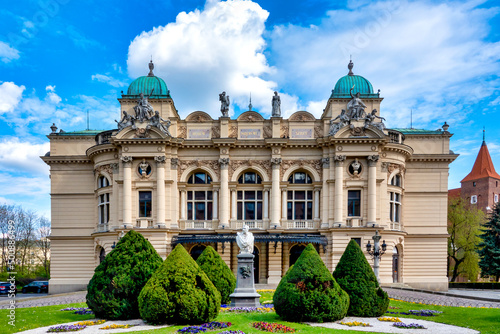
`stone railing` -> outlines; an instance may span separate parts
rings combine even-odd
[[[231,223],[232,227],[232,228],[237,230],[241,230],[243,226],[243,225],[247,225],[250,229],[262,229],[267,228],[266,224],[261,220],[239,220]]]
[[[109,224],[107,223],[103,224],[98,224],[97,227],[97,232],[108,232],[109,230]]]
[[[394,230],[401,231],[401,223],[397,222],[390,222],[389,225],[391,230]]]
[[[213,222],[211,221],[194,220],[191,220],[187,221],[181,222],[181,229],[213,229]]]
[[[282,225],[288,229],[313,229],[317,228],[316,224],[311,220],[295,220],[291,221],[285,221]]]
[[[346,220],[346,226],[349,227],[364,227],[365,225],[362,217],[348,217]]]
[[[136,221],[136,226],[134,227],[141,228],[152,228],[154,227],[153,223],[153,219],[151,218],[138,218]]]

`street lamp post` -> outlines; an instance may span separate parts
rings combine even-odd
[[[377,229],[375,235],[371,238],[374,240],[373,251],[371,248],[372,246],[369,240],[367,246],[366,244],[366,249],[369,255],[371,255],[374,260],[374,272],[377,279],[380,283],[379,270],[379,264],[381,256],[385,253],[387,245],[386,244],[384,239],[383,242],[381,249],[379,240],[380,241],[381,237],[378,232],[378,230]]]

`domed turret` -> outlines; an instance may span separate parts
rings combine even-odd
[[[148,98],[152,99],[171,98],[170,93],[164,80],[158,77],[153,74],[154,65],[152,61],[150,61],[149,65],[150,73],[146,76],[142,76],[134,80],[129,86],[125,97],[130,98],[136,98],[142,93],[146,96],[152,95]]]
[[[380,94],[376,94],[373,92],[373,88],[370,82],[362,76],[356,75],[352,72],[353,64],[352,59],[348,65],[349,73],[345,76],[339,79],[336,84],[330,98],[351,98],[350,91],[353,87],[353,94],[360,93],[360,97],[369,98],[378,98]]]

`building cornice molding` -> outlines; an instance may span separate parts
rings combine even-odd
[[[77,155],[79,156],[73,155],[71,156],[42,156],[40,157],[45,163],[49,165],[54,164],[89,164],[93,163],[87,156]]]
[[[410,162],[422,162],[426,161],[443,162],[447,162],[451,163],[452,162],[460,155],[457,154],[414,154],[407,160]]]

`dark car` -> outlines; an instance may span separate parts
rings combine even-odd
[[[13,293],[10,291],[11,285],[11,283],[9,282],[0,282],[0,294],[6,294]],[[14,294],[18,293],[17,292],[17,287],[15,287],[14,290]]]
[[[33,292],[38,293],[48,292],[48,281],[34,281],[29,284],[24,286],[22,290],[23,293]]]

